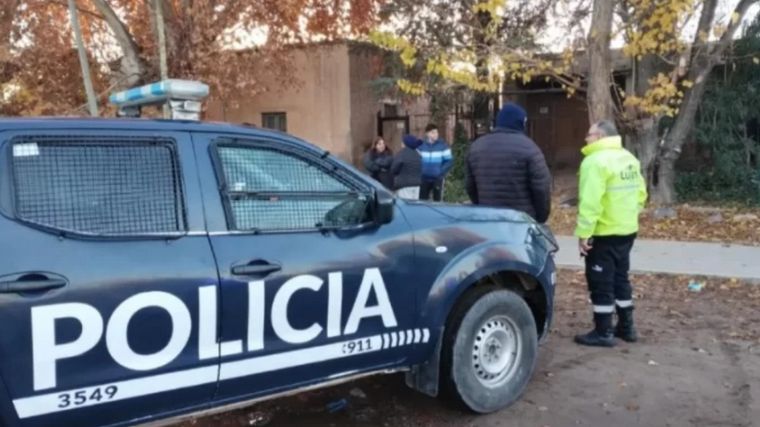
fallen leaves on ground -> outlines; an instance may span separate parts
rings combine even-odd
[[[686,205],[674,207],[678,215],[674,218],[654,219],[654,209],[647,210],[641,215],[639,236],[643,238],[652,239],[743,244],[747,245],[760,246],[760,209],[717,208],[713,209],[697,208]],[[577,217],[577,207],[560,207],[560,203],[556,203],[548,223],[556,235],[573,235]],[[714,217],[718,212],[723,219],[716,223]],[[751,215],[743,220],[740,215]]]
[[[680,275],[648,274],[636,274],[631,276],[634,289],[636,321],[642,336],[652,340],[675,336],[685,330],[707,329],[714,330],[722,340],[760,342],[760,289],[760,285],[750,283],[735,279],[721,279]],[[554,332],[568,337],[591,326],[591,307],[583,271],[562,270],[559,274],[556,298]],[[706,286],[699,292],[688,291],[688,284],[693,281],[703,282]],[[659,315],[653,316],[654,311]]]

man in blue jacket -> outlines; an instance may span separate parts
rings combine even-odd
[[[418,150],[422,158],[422,178],[420,190],[420,200],[429,200],[431,195],[434,201],[441,201],[443,182],[445,176],[450,170],[453,164],[452,152],[449,146],[446,142],[439,138],[439,134],[437,126],[433,124],[429,124],[425,130],[425,142],[420,146]]]

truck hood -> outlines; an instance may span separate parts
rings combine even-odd
[[[428,204],[429,208],[445,216],[457,221],[476,222],[512,222],[530,224],[536,224],[532,217],[522,212],[508,209],[484,207],[469,205]]]
[[[451,220],[457,222],[481,223],[488,222],[495,222],[521,224],[525,226],[527,232],[543,241],[545,246],[549,252],[556,253],[559,249],[558,242],[547,224],[539,224],[530,216],[523,212],[509,209],[484,207],[469,205],[454,205],[430,203],[425,205],[430,209]]]

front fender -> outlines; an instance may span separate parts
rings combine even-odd
[[[469,288],[483,278],[500,271],[510,271],[529,275],[537,279],[545,287],[550,284],[542,282],[540,278],[548,259],[548,254],[541,250],[537,250],[533,245],[499,241],[490,241],[472,247],[456,256],[438,276],[426,295],[421,300],[421,322],[434,330],[441,330],[444,326],[449,313],[460,296]]]
[[[548,251],[536,250],[536,245],[522,244],[499,241],[490,241],[475,246],[461,253],[451,261],[438,276],[422,301],[421,308],[421,322],[429,327],[435,346],[424,362],[414,366],[406,376],[407,386],[431,396],[436,396],[438,392],[440,368],[440,353],[446,321],[459,298],[470,288],[483,278],[498,272],[506,271],[525,274],[535,278],[546,294],[548,321],[551,317],[551,307],[553,299],[553,284],[551,278],[553,271],[553,265]]]

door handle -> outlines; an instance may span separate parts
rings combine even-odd
[[[33,292],[46,291],[60,288],[66,286],[66,280],[57,278],[44,278],[46,279],[24,280],[4,281],[0,283],[0,293],[12,293]]]
[[[266,263],[261,264],[253,264],[233,266],[232,269],[232,275],[257,276],[261,276],[270,274],[281,270],[283,268],[277,264]]]

